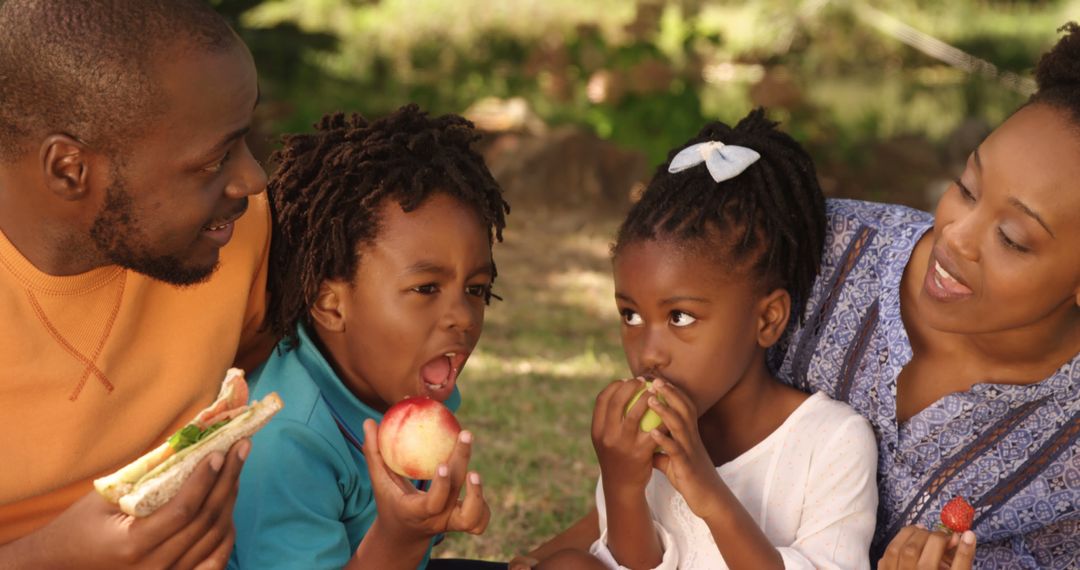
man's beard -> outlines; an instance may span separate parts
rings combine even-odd
[[[123,178],[114,171],[113,182],[106,190],[105,204],[95,219],[90,231],[90,236],[99,252],[111,263],[172,285],[187,286],[205,282],[218,266],[217,262],[207,266],[190,266],[175,255],[154,255],[148,248],[149,240],[133,210],[133,199],[126,190]]]

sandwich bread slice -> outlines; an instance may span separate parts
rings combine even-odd
[[[252,435],[264,426],[284,405],[277,393],[270,393],[260,401],[247,404],[248,390],[242,370],[234,368],[227,372],[218,397],[215,402],[198,414],[193,420],[170,437],[165,443],[112,474],[93,481],[95,488],[107,501],[118,504],[122,512],[137,517],[145,517],[173,498],[201,460],[215,451],[226,452],[235,442]]]

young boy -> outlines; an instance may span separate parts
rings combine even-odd
[[[357,115],[324,117],[314,134],[288,136],[277,158],[281,165],[269,184],[277,225],[273,243],[268,323],[283,339],[270,359],[254,376],[253,398],[277,390],[286,408],[253,439],[253,449],[243,474],[235,512],[237,540],[231,565],[243,568],[408,568],[426,566],[434,538],[448,531],[483,532],[490,515],[477,472],[467,472],[472,434],[462,431],[448,465],[441,466],[427,490],[388,471],[375,444],[376,424],[389,406],[409,396],[428,396],[456,410],[461,400],[455,381],[478,340],[496,272],[490,249],[501,234],[509,208],[480,156],[469,147],[477,136],[469,122],[458,116],[431,117],[410,104],[387,117],[371,122]],[[465,500],[458,502],[460,487],[465,486]]]

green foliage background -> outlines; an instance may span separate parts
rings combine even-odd
[[[1080,13],[1080,3],[1073,1],[1010,1],[822,0],[696,1],[653,2],[624,0],[381,0],[217,0],[218,8],[233,17],[255,53],[269,100],[284,103],[273,117],[273,131],[305,130],[328,110],[345,110],[380,116],[409,100],[435,112],[460,112],[482,97],[524,97],[545,121],[583,125],[623,146],[643,150],[654,164],[667,150],[691,136],[705,119],[738,120],[753,103],[748,90],[764,69],[783,67],[804,99],[796,109],[776,109],[774,115],[824,159],[856,163],[865,141],[918,132],[938,141],[969,116],[995,124],[1025,99],[994,80],[953,69],[878,31],[858,17],[859,7],[870,6],[1007,71],[1029,74],[1038,55],[1056,40],[1055,27]],[[665,89],[629,94],[616,102],[590,103],[586,95],[588,78],[599,70],[627,72],[644,63],[658,63],[672,74]],[[716,82],[704,79],[716,66],[735,65],[733,76]]]

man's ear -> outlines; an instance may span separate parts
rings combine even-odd
[[[321,283],[315,302],[309,311],[316,325],[329,332],[342,333],[346,330],[347,301],[348,297],[348,282],[327,280]]]
[[[791,296],[785,289],[779,288],[774,290],[758,302],[758,326],[757,330],[758,344],[764,348],[770,347],[778,341],[785,330],[790,316],[791,306]]]
[[[91,166],[93,158],[91,152],[87,146],[73,137],[63,134],[52,134],[43,141],[40,154],[45,185],[54,194],[64,200],[72,201],[84,198],[88,194]]]

